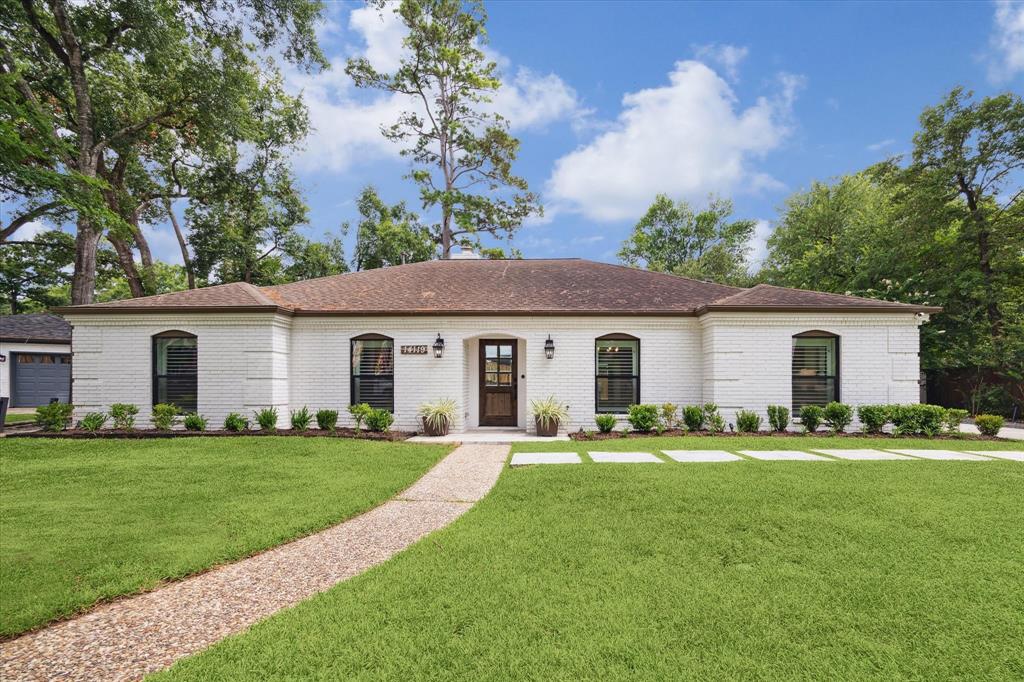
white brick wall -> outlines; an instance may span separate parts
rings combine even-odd
[[[702,317],[294,317],[242,314],[68,316],[74,327],[74,391],[77,416],[120,402],[135,402],[147,418],[151,399],[151,335],[173,328],[199,336],[199,410],[218,427],[229,411],[239,411],[251,418],[253,410],[270,405],[278,406],[282,427],[288,424],[288,409],[338,409],[341,424],[349,424],[349,338],[366,333],[384,334],[395,339],[395,428],[418,429],[417,408],[424,401],[451,397],[460,403],[455,431],[477,424],[477,341],[482,338],[518,338],[520,426],[534,427],[527,413],[529,400],[554,395],[569,406],[570,420],[562,429],[594,428],[594,338],[609,333],[628,333],[640,338],[641,398],[642,402],[688,404],[715,400],[730,422],[738,408],[756,409],[764,415],[768,403],[790,404],[791,335],[816,328],[841,335],[842,398],[846,402],[914,402],[917,398],[917,319],[912,315],[878,315],[713,313]],[[431,345],[439,331],[446,341],[444,357],[398,354],[399,345]],[[542,346],[550,333],[556,347],[555,358],[547,361]]]

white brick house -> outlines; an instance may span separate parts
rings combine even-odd
[[[501,261],[459,259],[385,268],[263,288],[243,283],[60,310],[73,325],[73,393],[77,416],[120,402],[137,403],[145,416],[153,402],[174,402],[185,411],[197,410],[218,427],[227,414],[277,406],[283,428],[292,409],[339,409],[345,423],[351,402],[366,402],[394,410],[396,429],[418,430],[417,408],[422,402],[452,397],[460,406],[453,432],[493,425],[533,430],[529,401],[553,395],[569,407],[570,419],[562,430],[591,429],[597,412],[622,413],[630,403],[717,403],[728,421],[743,407],[764,414],[769,403],[791,406],[837,399],[853,404],[918,401],[918,327],[935,308],[766,286],[741,289],[578,259]]]

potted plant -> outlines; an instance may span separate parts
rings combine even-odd
[[[560,423],[568,420],[568,410],[553,395],[544,399],[531,401],[531,412],[535,418],[537,436],[552,437],[557,435]]]
[[[422,421],[425,435],[430,436],[444,436],[448,434],[450,426],[454,419],[457,407],[455,400],[449,399],[442,399],[435,402],[430,402],[422,404],[419,409],[419,415]]]

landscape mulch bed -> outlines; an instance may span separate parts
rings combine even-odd
[[[832,433],[828,431],[818,431],[810,434],[802,432],[772,432],[760,431],[756,433],[730,432],[690,431],[676,429],[657,432],[615,431],[608,433],[585,431],[569,432],[569,436],[572,440],[579,441],[619,440],[625,438],[668,437],[749,437],[754,436],[780,438],[801,438],[809,436],[823,436],[847,438],[926,438],[934,440],[947,440],[954,441],[973,440],[996,441],[1000,438],[973,434],[940,434],[933,436],[896,436],[890,433],[869,434],[865,433]]]
[[[303,431],[280,429],[274,432],[260,431],[246,431],[236,432],[224,430],[192,431],[183,430],[159,431],[152,429],[142,429],[129,431],[106,429],[93,432],[80,429],[73,429],[57,432],[36,431],[20,433],[8,432],[6,437],[27,438],[50,438],[95,439],[107,438],[130,439],[197,437],[283,436],[302,437],[350,438],[379,441],[402,441],[414,436],[416,432],[400,431],[390,431],[381,433],[362,430],[358,433],[352,428],[338,428],[334,432],[318,429],[310,429]]]

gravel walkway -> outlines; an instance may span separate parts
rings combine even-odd
[[[175,660],[199,651],[228,636],[240,632],[265,617],[323,591],[382,562],[429,533],[451,523],[485,495],[495,483],[510,449],[507,444],[472,444],[460,446],[406,491],[371,511],[326,530],[248,558],[143,594],[99,607],[83,615],[0,644],[0,678],[6,682],[17,680],[133,680],[171,665]]]

